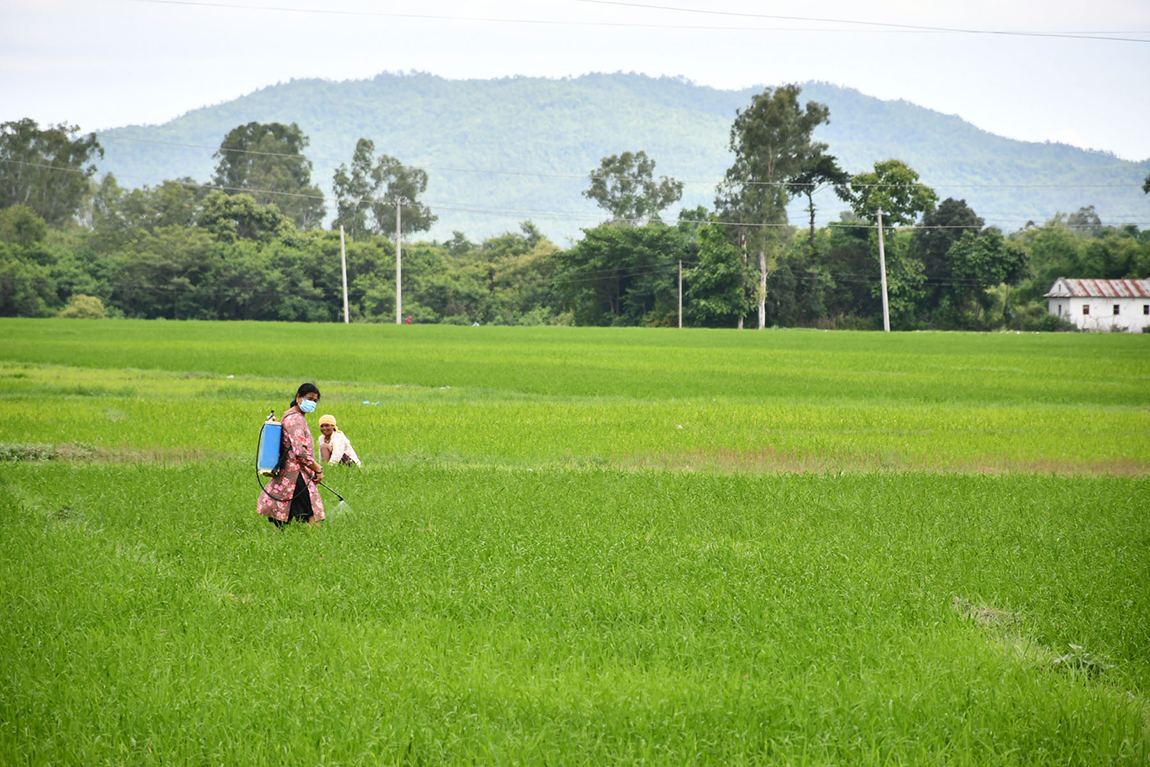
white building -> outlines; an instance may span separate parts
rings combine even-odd
[[[1101,332],[1150,332],[1150,296],[1150,280],[1126,280],[1070,279],[1060,277],[1045,296],[1048,300],[1048,311],[1073,323],[1082,330]]]

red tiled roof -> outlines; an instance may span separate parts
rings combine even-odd
[[[1150,297],[1150,280],[1128,280],[1076,279],[1060,278],[1044,297],[1098,297],[1131,298]],[[1063,289],[1059,290],[1060,285]]]

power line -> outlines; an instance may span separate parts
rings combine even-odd
[[[615,280],[633,279],[647,276],[662,275],[673,276],[679,267],[677,263],[649,267],[634,271],[624,270],[598,277],[588,276],[588,272],[576,272],[580,276],[567,279],[567,275],[558,275],[552,278],[552,283],[556,285],[571,285],[587,283],[605,282]],[[684,269],[688,266],[684,261]]]
[[[594,215],[569,212],[503,208],[468,207],[425,199],[423,203],[436,210],[440,210],[505,216],[520,215],[534,217],[538,216],[571,220],[604,221],[601,214]],[[711,225],[727,227],[740,227],[754,229],[789,229],[804,230],[808,226],[804,223],[788,223],[686,219],[681,218],[662,222],[673,228],[676,224]],[[886,228],[900,230],[979,229],[968,224],[952,225],[903,225]],[[856,223],[829,222],[823,228],[873,228],[875,224],[866,222]],[[1051,214],[1017,215],[1008,220],[1025,223],[1035,218],[1052,217],[1052,213]],[[650,221],[645,218],[615,218],[616,222],[642,226]],[[1146,225],[1137,221],[1103,225],[1116,228],[1132,225],[1141,227]],[[1097,228],[1094,224],[1062,225],[1062,228]]]
[[[602,216],[555,211],[469,207],[426,200],[413,205],[424,205],[438,209],[501,216],[540,216],[570,220],[602,221]],[[257,189],[168,179],[159,181],[175,183],[187,187],[257,195],[275,195],[285,197],[326,201],[325,195],[287,192],[277,190]],[[738,221],[679,219],[672,222],[664,222],[670,227],[680,224],[709,225],[750,229],[803,229],[806,225],[776,222]],[[0,158],[2,162],[24,166],[46,168],[54,171],[87,175],[83,169],[66,168],[44,163],[33,163]],[[971,225],[902,225],[888,228],[907,231],[941,229],[971,229]],[[390,206],[396,204],[394,200],[382,198],[354,198],[346,201]],[[856,223],[830,222],[824,228],[873,228],[873,223]],[[615,218],[615,222],[636,225],[650,223],[648,218]],[[1050,228],[1090,229],[1099,228],[1097,224],[1070,225],[1061,224]],[[1122,222],[1104,226],[1119,228],[1129,226],[1146,227],[1150,224],[1142,222]],[[122,178],[156,182],[154,178],[126,175]],[[1035,217],[1027,217],[1026,222],[1032,221]],[[1021,216],[1014,220],[1022,221]],[[1048,227],[1030,227],[1036,229]]]
[[[791,27],[735,26],[720,26],[687,24],[679,25],[655,23],[586,21],[569,19],[542,19],[472,16],[452,14],[430,14],[375,11],[353,11],[319,8],[308,8],[277,6],[261,6],[237,3],[203,2],[196,0],[130,0],[139,3],[241,10],[344,16],[375,17],[420,20],[551,26],[579,26],[597,28],[629,28],[698,31],[773,32],[824,32],[837,33],[857,31],[821,28],[797,29]],[[891,29],[887,32],[906,32],[915,30],[903,30]]]
[[[1146,39],[1119,37],[1088,33],[991,30],[939,27],[853,20],[711,11],[634,3],[610,2],[603,0],[575,0],[581,2],[727,16],[806,22],[844,24],[867,29],[839,29],[823,27],[800,29],[789,27],[678,25],[654,23],[585,21],[568,19],[537,19],[471,16],[451,14],[428,14],[373,11],[348,11],[344,10],[279,6],[261,6],[237,3],[205,2],[198,0],[131,0],[138,3],[271,12],[375,17],[425,20],[560,26],[611,27],[706,31],[763,31],[817,33],[869,32],[932,33],[954,33],[1033,37],[1044,37],[1148,43]]]
[[[245,290],[241,287],[211,289],[203,286],[155,285],[133,283],[129,285],[114,287],[114,291],[126,294],[137,292],[156,294],[182,294],[190,296],[239,296],[251,298],[278,298],[291,293],[291,290]],[[596,270],[554,275],[549,282],[556,286],[586,284],[638,278],[663,274],[674,275],[678,269],[678,262],[661,265],[653,265],[633,270]],[[879,278],[867,272],[833,272],[814,269],[803,269],[795,278],[802,283],[812,277],[827,276],[837,284],[879,284]],[[932,278],[924,276],[921,285],[933,287],[958,287],[981,288],[995,287],[1000,283],[985,283],[975,279],[949,278]],[[312,290],[326,298],[333,294],[336,288],[312,286]],[[701,263],[684,261],[683,269],[699,267]]]
[[[614,0],[572,0],[576,2],[599,5],[637,8],[717,16],[794,21],[840,24],[908,31],[1038,37],[1047,37],[1102,40],[1146,43],[1150,41],[1145,39],[1104,36],[1100,33],[1088,32],[1059,32],[992,30],[918,25],[864,20],[780,15],[701,9]]]
[[[917,182],[913,184],[850,184],[854,188],[875,188],[905,186],[952,189],[994,189],[1057,188],[1077,189],[1082,188],[1141,188],[1142,183],[1118,184],[980,184],[958,183],[932,183]],[[209,150],[219,153],[223,152],[311,161],[307,156],[295,153],[258,151],[220,146],[215,148],[211,146],[98,134],[100,140],[109,140]],[[476,168],[464,168],[430,165],[413,165],[404,163],[401,167],[418,170],[444,172],[451,172],[585,180],[590,176],[595,175],[595,171],[585,174],[567,174]],[[682,180],[683,184],[716,186],[726,183],[751,186],[781,186],[790,187],[819,186],[815,194],[835,186],[815,183],[806,183],[751,181],[728,182],[725,178],[717,181],[703,180]],[[316,157],[321,162],[347,164],[347,159]]]
[[[105,140],[122,141],[200,149],[231,153],[247,154],[301,160],[310,160],[306,155],[282,152],[264,152],[221,146],[219,147],[144,139],[122,136],[103,135],[98,138]],[[432,170],[442,172],[454,172],[557,178],[586,179],[588,175],[562,174],[538,172],[464,168],[425,165],[421,167],[404,163],[402,167],[420,170]],[[319,157],[314,159],[324,162],[346,164],[346,159]]]
[[[611,268],[579,272],[575,275],[558,274],[550,279],[555,286],[583,284],[674,274],[682,265],[675,264],[654,264],[636,269],[622,270]],[[229,289],[205,290],[200,287],[158,286],[136,284],[125,288],[124,292],[140,291],[152,293],[182,293],[195,296],[210,295],[243,295],[249,298],[278,297],[287,291],[245,291],[241,288]],[[876,284],[876,278],[869,273],[851,272],[834,273],[816,268],[806,268],[798,279],[828,277],[838,284]],[[175,181],[182,186],[316,199],[323,200],[323,196]],[[931,278],[923,275],[922,286],[984,288],[993,286],[971,278]],[[749,223],[680,219],[679,224],[755,227],[800,228],[787,224]],[[980,227],[968,225],[913,225],[894,228],[911,231],[959,229],[980,232]],[[3,159],[5,163],[44,168],[65,172],[87,174],[82,169],[62,168],[54,165]],[[872,229],[873,224],[861,223],[829,223],[826,229]],[[1096,224],[1071,225],[1063,224],[1049,227],[1034,227],[1034,229],[1096,229]],[[505,215],[516,211],[454,208],[458,210],[467,210]],[[633,219],[621,219],[625,223],[644,223]],[[684,264],[689,269],[698,265],[697,261]],[[327,297],[327,291],[316,287],[316,291]],[[439,204],[439,209],[454,209]],[[544,212],[535,211],[530,213],[537,215]]]

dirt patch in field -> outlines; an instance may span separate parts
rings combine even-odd
[[[975,605],[965,599],[956,596],[953,601],[953,608],[961,615],[971,619],[980,625],[986,627],[1006,628],[1013,627],[1017,621],[1016,616],[1008,611],[992,607]]]
[[[142,450],[120,450],[108,451],[108,462],[138,462],[154,464],[175,464],[222,460],[235,457],[230,453],[208,450],[201,448],[150,448]]]
[[[842,470],[846,463],[836,456],[795,454],[769,448],[744,451],[721,448],[709,451],[694,451],[674,454],[662,453],[658,454],[623,456],[619,459],[623,465],[635,468],[650,468],[675,471],[703,471],[767,473],[818,473]],[[868,470],[881,468],[871,465]]]
[[[674,453],[660,453],[605,456],[571,456],[557,461],[571,466],[604,468],[645,469],[686,472],[771,474],[792,473],[819,474],[905,472],[974,475],[1021,474],[1075,476],[1150,477],[1150,461],[1128,458],[1081,460],[1054,458],[1015,459],[1006,457],[958,458],[935,456],[908,457],[888,454],[806,453],[788,452],[767,447],[744,451],[722,448]],[[45,444],[19,443],[0,443],[0,461],[64,461],[76,463],[135,463],[173,465],[206,461],[235,460],[236,453],[194,448],[122,448],[93,446],[85,443]],[[463,464],[481,466],[506,465],[500,459],[451,455],[420,456],[420,462]],[[404,463],[404,456],[381,456],[384,463]],[[552,465],[556,461],[543,461],[538,465]]]
[[[769,448],[743,451],[722,448],[708,451],[619,456],[617,462],[627,467],[692,472],[798,473],[873,472],[925,472],[947,474],[1049,474],[1064,476],[1107,476],[1140,477],[1150,476],[1150,461],[1131,458],[1080,460],[1061,458],[1041,458],[1019,459],[1000,456],[989,456],[978,458],[952,458],[944,456],[912,457],[871,454],[854,454],[832,453],[816,454],[791,453]]]
[[[113,448],[93,446],[85,443],[42,444],[24,443],[0,443],[0,461],[61,461],[77,463],[125,463],[174,464],[223,459],[231,456],[225,453],[198,448],[157,448],[135,449]]]
[[[943,466],[940,471],[959,473],[994,474],[1006,473],[1045,474],[1072,476],[1107,476],[1140,477],[1150,476],[1150,462],[1131,458],[1122,458],[1075,461],[1071,459],[1057,458],[1017,459],[996,457],[972,461],[957,461],[951,466]]]

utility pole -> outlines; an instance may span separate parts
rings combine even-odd
[[[341,259],[342,279],[344,320],[345,324],[349,324],[348,288],[347,283],[347,273],[344,226],[341,224],[340,228],[341,246]]]
[[[401,207],[407,201],[401,197],[395,200],[396,208],[396,324],[401,326],[402,322],[401,255]]]
[[[738,237],[739,239],[739,247],[743,269],[740,281],[742,290],[745,296],[746,288],[745,284],[746,280],[745,275],[748,263],[746,233],[744,229],[740,228]],[[740,313],[737,323],[737,330],[744,330],[744,314]]]
[[[882,211],[880,207],[877,212],[877,218],[880,262],[880,272],[882,296],[883,316],[883,326],[884,332],[890,332],[890,326],[888,296],[887,282],[885,262],[884,240],[882,220]]]
[[[682,261],[679,259],[678,268],[678,327],[682,329]]]

